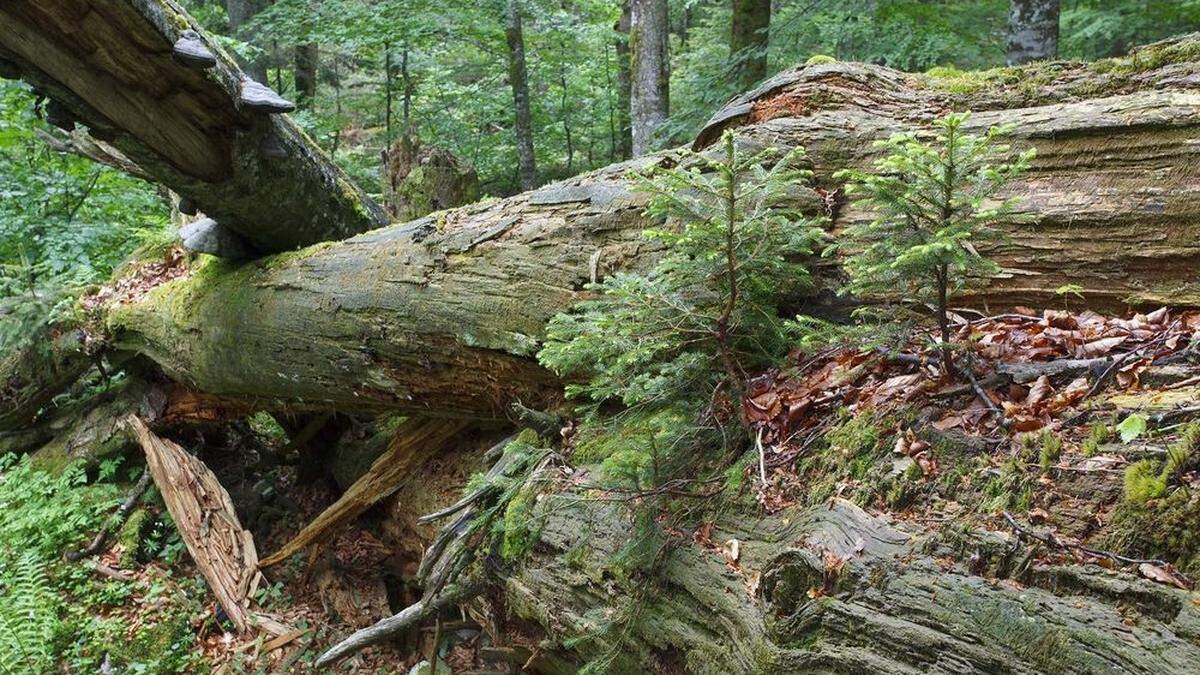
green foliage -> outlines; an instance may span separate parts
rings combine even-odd
[[[1111,437],[1111,432],[1107,424],[1101,423],[1097,423],[1089,427],[1087,435],[1081,443],[1081,452],[1088,457],[1094,456],[1099,450],[1100,446],[1109,441]]]
[[[200,599],[206,597],[202,585],[180,578],[168,586],[158,581],[137,590],[143,603],[158,606],[152,621],[133,626],[118,612],[128,606],[137,582],[99,581],[86,563],[64,562],[61,552],[83,546],[121,500],[121,488],[113,482],[90,481],[82,465],[71,465],[54,474],[35,467],[29,459],[8,455],[0,458],[0,672],[94,672],[107,655],[113,668],[122,672],[174,673],[198,671],[204,662],[193,646],[195,638],[189,618],[200,609]],[[8,668],[14,661],[22,667]]]
[[[11,674],[52,671],[55,663],[53,644],[61,625],[62,600],[54,592],[47,577],[44,562],[34,551],[26,551],[18,555],[7,555],[0,559],[0,673]]]
[[[1166,491],[1166,482],[1162,475],[1158,462],[1149,459],[1136,462],[1127,467],[1124,476],[1124,496],[1127,502],[1142,504],[1162,496]]]
[[[1143,415],[1134,413],[1129,415],[1115,427],[1123,443],[1129,443],[1141,436],[1146,431],[1147,425],[1147,418]]]
[[[38,118],[39,98],[24,84],[0,79],[0,318],[0,353],[34,333],[39,325],[71,313],[75,298],[83,287],[106,279],[115,267],[144,241],[158,237],[167,227],[167,208],[152,186],[76,156],[54,152],[37,136],[52,129]]]
[[[581,303],[573,312],[557,316],[548,324],[546,344],[538,355],[543,364],[573,381],[567,394],[599,404],[613,399],[627,405],[667,406],[684,400],[693,403],[711,400],[716,388],[739,391],[746,372],[767,365],[787,351],[790,329],[779,316],[778,305],[790,290],[809,283],[808,271],[793,258],[811,253],[821,234],[812,221],[798,216],[792,207],[789,189],[810,174],[795,167],[799,151],[784,155],[772,150],[749,154],[742,150],[731,132],[724,135],[717,159],[689,153],[679,166],[642,179],[640,185],[654,197],[649,213],[666,221],[665,227],[647,232],[647,237],[665,247],[664,255],[648,273],[621,272],[592,287],[599,297]]]
[[[845,265],[851,279],[846,291],[860,296],[888,295],[937,306],[943,341],[948,342],[947,299],[964,288],[968,283],[997,272],[997,265],[978,254],[974,245],[999,237],[993,225],[1013,211],[1012,199],[995,203],[997,193],[1012,179],[1026,169],[1035,152],[1030,148],[1009,161],[1010,147],[999,142],[1009,128],[993,127],[980,136],[963,129],[969,115],[952,113],[936,121],[934,142],[923,141],[914,133],[898,134],[876,145],[889,154],[876,163],[875,171],[845,170],[836,175],[850,181],[846,192],[859,194],[877,216],[872,221],[847,227],[838,246],[853,252]]]

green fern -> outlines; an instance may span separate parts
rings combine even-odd
[[[45,564],[34,552],[26,551],[20,557],[0,563],[0,674],[18,674],[53,671],[55,659],[53,643],[60,625],[61,601],[52,589],[46,573]]]

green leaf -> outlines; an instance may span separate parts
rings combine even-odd
[[[1147,418],[1139,414],[1132,414],[1128,416],[1116,427],[1120,435],[1122,442],[1128,443],[1134,440],[1140,436],[1146,431],[1147,425]]]

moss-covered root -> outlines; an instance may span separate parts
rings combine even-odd
[[[605,633],[620,644],[613,667],[639,671],[676,668],[703,673],[861,672],[1190,673],[1200,658],[1200,611],[1186,592],[1096,567],[1035,565],[1027,576],[1028,585],[974,575],[921,538],[842,501],[808,509],[793,509],[766,519],[731,516],[719,522],[710,537],[715,542],[738,539],[741,555],[735,562],[687,541],[673,550],[657,579],[621,579],[607,564],[626,538],[628,525],[613,505],[564,495],[552,500],[538,546],[525,568],[506,583],[509,606],[528,630],[539,629],[543,653],[580,664],[606,655],[605,647],[593,638],[615,620],[625,624]],[[622,599],[639,587],[645,591],[636,612],[621,608]]]

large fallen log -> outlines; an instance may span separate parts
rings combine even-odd
[[[213,262],[132,302],[109,308],[107,324],[117,347],[149,355],[173,377],[204,391],[297,408],[414,410],[424,414],[499,417],[515,399],[535,408],[554,402],[560,384],[533,360],[546,320],[581,299],[587,282],[617,269],[645,264],[655,250],[639,233],[650,224],[643,214],[645,196],[632,191],[627,173],[678,160],[678,152],[666,152],[503,200],[464,207],[328,244],[243,265]],[[1199,150],[1192,140],[1200,128],[1200,93],[1194,79],[1154,81],[1153,90],[976,113],[969,123],[975,129],[1012,122],[1014,145],[1039,150],[1032,170],[1008,188],[1019,200],[1020,221],[1006,226],[1010,240],[988,252],[1004,269],[988,288],[968,302],[996,310],[1010,305],[1062,303],[1055,291],[1067,284],[1080,284],[1089,307],[1200,304],[1194,272],[1200,262],[1200,180],[1195,171]],[[899,130],[924,129],[935,113],[971,103],[938,90],[932,80],[873,66],[836,64],[802,68],[756,103],[764,120],[748,119],[737,129],[743,144],[807,147],[818,186],[797,197],[813,211],[827,210],[833,232],[870,214],[842,199],[833,173],[844,167],[869,165],[878,151],[870,143]],[[797,311],[824,312],[839,274],[833,265],[822,270],[825,291],[795,302]],[[1071,82],[1086,81],[1087,72],[1070,72]],[[995,94],[986,89],[978,97],[989,102]],[[1178,72],[1179,63],[1158,70]]]
[[[888,522],[842,500],[811,509],[792,508],[770,517],[730,510],[709,534],[714,542],[739,541],[737,560],[689,542],[677,544],[656,576],[659,582],[631,580],[621,587],[606,570],[628,538],[628,522],[615,505],[570,494],[549,498],[540,541],[530,561],[504,583],[509,608],[521,622],[514,631],[538,649],[533,669],[562,672],[561,662],[613,659],[611,672],[813,673],[1191,673],[1200,654],[1200,611],[1188,592],[1094,566],[1029,564],[1028,551],[1003,533],[976,533],[968,550],[977,554],[973,564],[963,561],[960,547],[929,531]],[[630,585],[644,590],[641,598],[631,594]]]
[[[0,70],[5,76],[19,75],[52,101],[46,112],[51,122],[72,129],[77,122],[86,125],[91,135],[115,147],[145,175],[166,185],[225,226],[238,232],[260,251],[282,251],[317,242],[341,238],[381,225],[386,217],[306,135],[281,113],[291,109],[291,104],[247,77],[224,51],[206,37],[199,25],[171,0],[16,0],[0,4]]]

